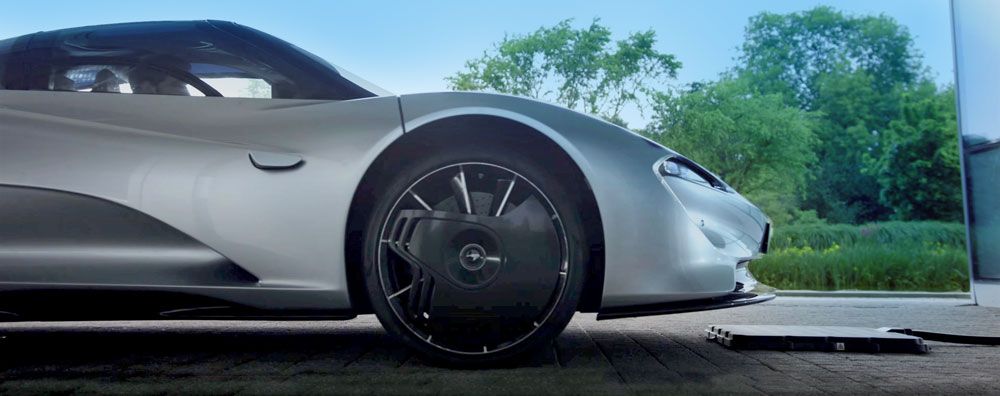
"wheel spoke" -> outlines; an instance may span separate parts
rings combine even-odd
[[[433,277],[424,277],[424,285],[421,291],[415,314],[418,316],[424,315],[424,319],[428,319],[428,313],[430,312],[431,302],[435,286],[435,281]]]
[[[409,293],[408,304],[407,302],[408,309],[412,317],[416,318],[420,314],[416,311],[418,298],[421,292],[421,290],[425,285],[424,276],[423,272],[419,268],[415,268],[413,274],[411,286]]]
[[[412,284],[401,289],[389,296],[388,295],[388,299],[392,299],[397,297],[404,293],[412,288]]]
[[[460,210],[464,210],[464,213],[473,214],[472,202],[465,175],[464,168],[459,165],[459,173],[451,179],[450,183],[458,205]]]
[[[408,190],[408,192],[424,209],[429,210],[427,211],[433,210],[431,206],[424,201],[420,196],[411,190]]]
[[[500,179],[498,181],[491,205],[490,212],[495,216],[500,216],[502,215],[516,181],[516,179]]]

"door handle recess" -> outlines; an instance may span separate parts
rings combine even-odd
[[[302,165],[304,161],[302,157],[296,154],[280,153],[261,151],[250,151],[249,156],[250,162],[257,168],[263,170],[278,170],[293,169]]]

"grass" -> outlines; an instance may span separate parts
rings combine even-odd
[[[894,221],[892,222],[874,223],[863,225],[837,224],[812,224],[777,227],[771,242],[774,249],[778,250],[793,247],[810,247],[814,249],[826,249],[834,245],[845,247],[870,243],[885,244],[912,243],[936,243],[965,249],[965,229],[964,224],[932,221],[920,221],[910,222]]]
[[[804,225],[776,228],[769,254],[751,264],[751,269],[761,282],[780,289],[831,290],[968,291],[968,265],[966,259],[964,225],[954,223],[932,222],[887,222],[859,226],[851,225]]]

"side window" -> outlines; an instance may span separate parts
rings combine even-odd
[[[140,66],[130,67],[127,72],[128,83],[133,94],[139,94],[170,95],[185,96],[205,96],[208,94],[203,89],[196,88],[193,84],[197,84],[197,80],[189,81],[185,81],[184,79],[192,80],[181,72],[183,71],[164,68],[153,67],[145,65]]]
[[[67,68],[56,68],[50,77],[50,84],[51,90],[60,91],[115,93],[132,93],[131,87],[128,82],[125,68],[111,65],[85,65]]]
[[[272,98],[272,85],[265,80],[255,75],[229,66],[200,63],[192,63],[191,68],[192,74],[213,88],[224,97],[255,98]]]
[[[65,67],[53,66],[48,89],[58,91],[104,93],[122,93],[191,96],[206,96],[203,92],[178,78],[162,70],[143,66],[114,65],[102,64],[84,64]]]
[[[159,57],[154,59],[155,63],[136,65],[80,63],[68,66],[52,65],[47,86],[43,83],[34,89],[74,92],[141,94],[186,96],[215,96],[245,98],[273,98],[272,85],[256,75],[228,66],[199,63],[188,64],[176,58]]]
[[[334,67],[288,43],[263,33],[236,24],[210,21],[178,21],[129,23],[74,28],[36,33],[0,42],[0,89],[17,90],[42,90],[72,92],[198,96],[249,98],[343,100],[377,96]]]

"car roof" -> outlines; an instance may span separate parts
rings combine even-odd
[[[226,21],[204,20],[176,20],[172,21],[153,21],[125,22],[74,27],[40,31],[16,37],[21,37],[45,33],[57,34],[64,33],[82,33],[90,31],[113,31],[117,30],[123,33],[130,32],[148,32],[164,30],[177,30],[192,29],[198,26],[210,25],[210,22],[238,24]]]

